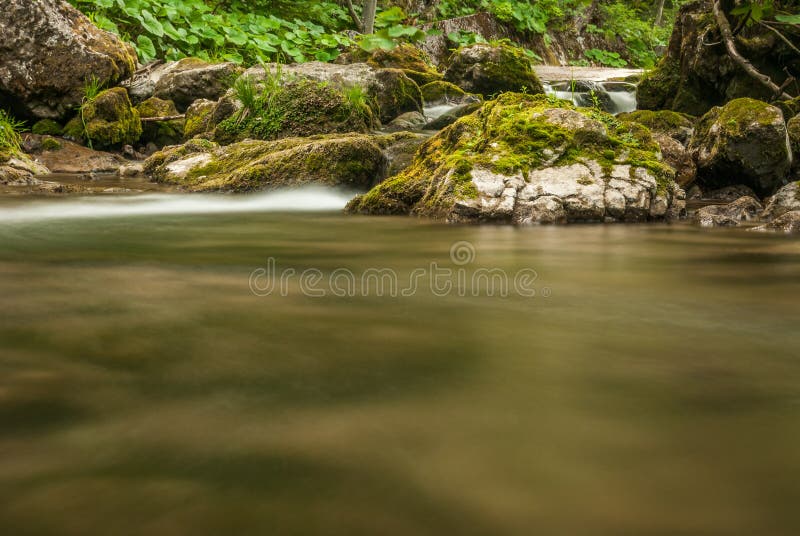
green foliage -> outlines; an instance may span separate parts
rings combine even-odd
[[[20,153],[22,140],[20,133],[23,131],[24,123],[16,120],[6,111],[0,108],[0,152],[13,153]]]
[[[622,59],[619,53],[596,49],[591,49],[584,52],[585,56],[590,60],[605,66],[614,67],[625,67],[628,63],[626,60]]]

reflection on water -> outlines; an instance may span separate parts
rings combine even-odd
[[[420,534],[797,534],[800,493],[800,331],[800,242],[786,237],[666,226],[586,226],[526,228],[441,226],[406,218],[347,218],[334,212],[278,213],[241,211],[210,214],[164,213],[112,218],[0,218],[0,522],[4,535]],[[285,296],[255,297],[248,289],[248,276],[273,256],[282,268],[361,271],[384,266],[406,275],[433,262],[448,266],[450,246],[460,240],[475,245],[474,267],[534,268],[551,297],[436,296],[424,288],[411,297],[307,297],[295,288]]]

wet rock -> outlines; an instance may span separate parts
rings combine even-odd
[[[563,100],[555,104],[542,95],[537,96],[507,93],[483,105],[480,111],[464,117],[423,144],[410,167],[350,202],[348,212],[371,214],[414,214],[457,222],[487,221],[519,224],[544,223],[664,220],[682,212],[685,206],[684,193],[674,182],[674,170],[659,161],[659,149],[646,128],[631,129],[629,125],[620,126],[628,136],[627,143],[615,129],[619,123],[593,110],[577,109]]]
[[[779,231],[787,233],[800,233],[800,210],[796,210],[794,211],[786,212],[772,221],[762,226],[756,227],[753,231]]]
[[[481,108],[482,104],[480,101],[473,101],[455,107],[447,111],[438,117],[428,122],[423,128],[426,130],[441,130],[454,123],[460,118],[470,114]]]
[[[49,170],[42,164],[21,153],[6,153],[0,152],[0,184],[14,186],[25,186],[35,184],[35,176],[48,174]]]
[[[211,64],[195,58],[185,58],[165,68],[154,87],[153,96],[174,102],[179,111],[185,111],[195,100],[202,99],[216,100],[223,96],[232,85],[237,76],[242,72],[241,66],[231,63],[223,63]]]
[[[125,89],[119,87],[101,92],[92,100],[84,104],[77,117],[70,121],[65,128],[65,136],[90,143],[93,148],[102,149],[135,143],[140,137],[142,133],[142,125],[139,113],[132,105]]]
[[[378,136],[373,139],[381,148],[386,159],[386,172],[375,183],[379,182],[385,177],[393,176],[403,171],[411,165],[419,148],[430,137],[424,134],[407,132],[399,132],[389,136]]]
[[[192,140],[181,146],[168,148],[152,156],[145,162],[145,173],[156,181],[180,186],[189,191],[225,191],[240,192],[298,186],[310,184],[360,189],[366,189],[385,173],[387,162],[380,146],[371,135],[352,134],[280,139],[276,141],[260,141],[250,140],[224,146],[198,139]]]
[[[117,37],[94,26],[89,19],[62,0],[5,0],[0,11],[0,106],[13,109],[17,115],[54,119],[63,118],[81,103],[87,81],[94,80],[107,88],[128,77],[135,71],[136,53]]]
[[[535,94],[544,93],[544,89],[532,67],[529,59],[522,50],[505,44],[492,45],[480,43],[460,48],[455,51],[450,59],[444,78],[467,92],[489,96],[508,91]]]
[[[115,154],[93,150],[66,140],[60,140],[61,147],[56,150],[44,150],[35,157],[53,173],[68,174],[78,174],[82,175],[92,173],[115,172],[126,163],[125,159]]]
[[[463,98],[467,96],[467,93],[457,86],[449,82],[441,81],[435,81],[420,87],[424,103],[429,106],[457,102],[461,102]]]
[[[788,120],[786,126],[792,152],[794,157],[793,164],[796,169],[800,164],[800,113]]]
[[[123,178],[137,177],[144,175],[144,167],[143,163],[139,162],[135,162],[133,163],[127,163],[120,166],[118,170],[118,175]]]
[[[800,211],[800,182],[793,182],[783,187],[773,196],[767,200],[767,204],[762,217],[767,220],[772,220],[777,218],[788,212],[795,211]]]
[[[710,205],[697,210],[694,215],[693,221],[703,227],[731,227],[738,226],[743,222],[756,220],[763,209],[762,205],[754,197],[741,197],[735,201],[726,205]]]
[[[732,101],[723,107],[715,107],[700,119],[689,146],[698,168],[698,182],[706,187],[715,188],[742,183],[752,188],[758,195],[769,195],[785,183],[791,164],[792,157],[786,128],[781,110],[763,102],[745,98]]]
[[[676,171],[675,181],[681,188],[685,188],[694,182],[697,174],[697,169],[691,154],[683,145],[673,138],[661,133],[655,133],[652,138],[659,144],[664,161]]]
[[[407,112],[397,117],[388,124],[385,130],[391,132],[413,130],[421,128],[427,123],[426,117],[419,112],[414,111],[412,112]]]
[[[277,72],[285,80],[300,78],[326,82],[341,90],[363,89],[366,100],[382,123],[388,123],[393,119],[406,112],[415,111],[422,112],[422,96],[418,85],[404,74],[402,70],[376,68],[365,63],[342,65],[317,62],[286,65],[266,64],[271,76],[277,76]],[[264,68],[259,66],[250,69],[243,75],[257,81],[267,77]]]

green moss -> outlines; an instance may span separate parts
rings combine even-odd
[[[42,139],[42,149],[46,151],[57,151],[63,148],[59,141],[52,137],[49,136]]]
[[[64,134],[76,140],[90,142],[94,148],[108,148],[137,142],[142,134],[142,125],[138,111],[134,109],[124,88],[114,88],[102,92],[82,106],[77,117],[72,120],[65,126]]]
[[[180,146],[166,148],[153,154],[144,164],[144,172],[157,180],[162,179],[165,171],[164,167],[171,163],[193,154],[206,153],[210,153],[219,147],[216,143],[202,139],[193,139]]]
[[[375,103],[380,121],[386,123],[405,112],[415,111],[423,112],[423,100],[420,87],[400,70],[387,68],[376,72],[376,79],[387,88],[392,88],[392,91],[379,92]]]
[[[680,66],[678,62],[666,56],[653,70],[645,74],[638,86],[637,91],[638,105],[640,109],[647,110],[670,109],[680,86]]]
[[[530,60],[522,49],[503,42],[498,42],[493,44],[479,43],[460,48],[451,57],[449,66],[445,74],[445,80],[457,85],[466,91],[483,95],[490,96],[505,92],[518,92],[534,94],[544,94],[544,88],[532,68]]]
[[[183,118],[169,121],[149,122],[143,124],[142,139],[146,142],[152,142],[159,146],[171,145],[180,142],[183,138],[184,122]],[[170,100],[165,100],[153,97],[139,104],[136,108],[141,118],[173,117],[179,115],[175,104]]]
[[[219,123],[214,139],[225,142],[250,139],[270,140],[283,137],[298,136],[307,136],[326,133],[367,132],[373,125],[374,121],[370,107],[363,101],[354,101],[348,94],[327,83],[304,79],[287,81],[282,86],[259,95],[249,101],[241,111]]]
[[[679,129],[686,128],[690,129],[693,128],[694,122],[691,116],[668,110],[653,111],[651,110],[639,110],[632,112],[618,115],[617,118],[623,121],[635,122],[645,126],[653,131],[662,132],[670,132]]]
[[[459,120],[423,144],[410,167],[348,204],[348,211],[363,213],[416,213],[439,217],[445,217],[459,200],[474,198],[478,193],[472,181],[472,169],[481,168],[507,176],[543,168],[565,166],[578,162],[597,162],[605,173],[610,173],[615,165],[628,165],[645,168],[655,176],[659,190],[666,191],[673,185],[674,171],[659,160],[660,152],[648,129],[642,125],[620,121],[608,114],[594,109],[578,108],[565,101],[554,101],[542,95],[505,93],[497,99],[486,103],[481,110]]]
[[[209,130],[211,118],[216,105],[213,101],[201,100],[194,103],[188,108],[185,117],[184,130],[183,134],[185,139],[190,139]]]
[[[722,107],[714,108],[700,119],[697,126],[698,137],[710,132],[712,125],[716,124],[724,127],[723,136],[736,137],[741,135],[746,126],[757,123],[762,126],[768,126],[773,124],[777,118],[774,107],[764,102],[748,98],[734,99]]]
[[[467,94],[461,88],[449,82],[441,81],[436,81],[424,85],[420,88],[424,102],[429,103],[438,102],[454,98],[459,98],[464,96]]]
[[[38,135],[42,135],[59,136],[63,134],[64,128],[56,121],[49,119],[45,119],[39,121],[32,126],[31,133]]]

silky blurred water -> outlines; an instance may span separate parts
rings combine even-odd
[[[64,200],[0,201],[0,533],[7,535],[209,535],[232,534],[529,535],[791,535],[800,530],[800,240],[736,230],[708,231],[680,225],[532,227],[446,226],[409,218],[345,217],[336,210],[283,211],[280,204],[233,210],[194,210],[131,210],[84,217]],[[391,270],[403,281],[419,268],[535,270],[536,296],[459,292],[436,292],[423,283],[412,296],[370,292],[312,297],[293,279],[285,292],[256,297],[250,290],[251,275],[272,258],[280,273]],[[455,264],[450,251],[457,242],[473,249],[467,264]],[[143,199],[113,202],[130,207]]]

